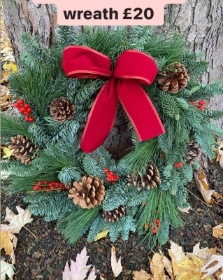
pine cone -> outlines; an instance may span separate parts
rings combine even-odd
[[[195,143],[194,141],[192,142],[187,145],[188,153],[187,157],[185,158],[185,162],[188,164],[194,164],[194,160],[199,157],[200,153],[200,147],[198,143]]]
[[[137,174],[127,175],[127,181],[129,186],[132,185],[137,186],[137,189],[140,190],[142,185],[142,187],[146,187],[147,189],[156,188],[158,184],[160,184],[161,183],[159,170],[158,169],[154,164],[148,164],[147,168],[146,169],[146,174],[139,173]]]
[[[189,76],[187,72],[188,71],[183,64],[177,63],[175,63],[170,66],[172,68],[168,71],[161,72],[159,73],[160,77],[157,82],[161,85],[160,86],[163,91],[167,91],[173,93],[178,93],[181,89],[186,87],[189,80]]]
[[[37,146],[30,141],[26,136],[18,135],[15,137],[11,137],[11,142],[9,146],[9,149],[14,151],[12,154],[16,159],[21,161],[22,163],[27,164],[31,163],[35,156],[35,151],[37,150]]]
[[[74,182],[73,185],[75,187],[69,190],[70,194],[69,193],[69,198],[73,198],[73,200],[74,204],[78,204],[83,208],[92,208],[97,206],[100,205],[105,195],[105,188],[103,184],[103,180],[99,179],[98,177],[88,176],[83,176],[82,178],[82,182]]]
[[[57,98],[53,99],[50,105],[50,114],[54,119],[54,120],[62,122],[66,120],[69,120],[73,118],[75,110],[74,104],[66,97],[60,97],[62,98]]]
[[[110,211],[103,211],[102,215],[105,220],[109,222],[114,222],[118,220],[124,216],[125,214],[125,209],[124,205],[120,205],[119,207],[114,209]]]

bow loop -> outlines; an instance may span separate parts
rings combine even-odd
[[[132,79],[137,80],[142,84],[147,84],[147,85],[151,84],[154,80],[156,76],[158,69],[156,64],[153,58],[146,54],[136,50],[127,50],[120,55],[117,60],[114,72],[114,76],[117,78],[126,79]]]
[[[90,48],[83,46],[69,46],[64,49],[63,55],[62,66],[66,75],[70,78],[103,78],[112,76],[111,67],[111,60],[106,56]]]
[[[153,58],[142,52],[133,50],[128,50],[122,53],[118,58],[115,67],[114,72],[111,71],[112,64],[110,59],[106,56],[90,48],[82,46],[69,46],[64,50],[63,55],[62,66],[66,75],[70,78],[110,78],[101,89],[96,98],[92,107],[82,136],[81,145],[82,150],[88,153],[98,148],[105,140],[112,128],[115,118],[117,110],[117,101],[119,100],[124,108],[132,123],[140,140],[144,141],[157,136],[163,133],[164,129],[160,119],[151,101],[146,93],[142,88],[140,84],[151,84],[155,78],[158,69]]]

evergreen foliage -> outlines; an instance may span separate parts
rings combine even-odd
[[[10,81],[10,91],[19,98],[23,98],[31,107],[35,122],[29,124],[20,118],[15,119],[2,114],[2,136],[10,141],[10,137],[20,134],[26,136],[38,147],[37,156],[30,164],[24,165],[13,158],[2,161],[2,168],[11,172],[11,185],[5,190],[10,194],[20,192],[26,192],[25,202],[29,202],[30,211],[35,215],[42,215],[46,221],[57,220],[58,229],[70,243],[74,243],[89,229],[88,241],[93,241],[99,232],[108,229],[110,238],[113,242],[120,237],[127,241],[130,230],[146,237],[150,249],[156,244],[162,245],[168,240],[169,226],[178,227],[183,224],[177,207],[188,208],[186,184],[193,179],[193,170],[199,167],[198,162],[192,166],[185,162],[188,153],[186,145],[192,141],[196,141],[207,156],[213,158],[215,154],[216,136],[223,134],[222,130],[211,124],[210,120],[219,118],[223,116],[223,111],[210,111],[206,106],[203,110],[199,110],[197,103],[202,99],[208,100],[216,94],[223,94],[222,86],[218,81],[208,85],[199,84],[200,77],[207,68],[207,62],[203,61],[202,56],[188,52],[185,48],[185,43],[181,36],[175,36],[168,38],[154,35],[153,28],[145,26],[135,26],[131,28],[121,27],[107,31],[98,27],[91,28],[83,26],[83,34],[79,34],[70,26],[59,26],[57,34],[57,40],[50,50],[41,49],[37,38],[24,34],[23,39],[25,50],[20,59],[20,72],[12,74]],[[84,129],[89,111],[97,95],[106,80],[98,79],[68,79],[64,74],[61,66],[62,52],[67,45],[81,45],[90,47],[110,57],[114,64],[122,52],[128,49],[134,49],[142,51],[152,56],[155,60],[160,71],[165,71],[175,62],[183,63],[188,70],[190,79],[186,87],[176,94],[162,91],[159,86],[157,80],[151,85],[144,88],[154,105],[163,123],[166,132],[155,139],[140,143],[129,121],[128,127],[132,132],[134,150],[117,163],[102,146],[90,154],[84,154],[79,147],[80,139]],[[84,175],[98,176],[103,180],[106,191],[105,198],[101,205],[90,209],[83,209],[78,205],[74,205],[66,190],[59,192],[53,190],[49,192],[43,191],[34,191],[33,186],[39,181],[45,180],[52,181],[59,181],[72,188],[75,180],[79,182]],[[160,169],[161,183],[157,189],[148,190],[143,187],[139,192],[136,187],[127,185],[126,175],[139,172],[144,172],[148,162],[152,162]],[[75,106],[75,114],[73,119],[62,122],[55,121],[50,115],[49,107],[51,102],[55,97],[68,97]],[[109,223],[102,218],[102,210],[107,211],[113,210],[121,205],[125,205],[126,213],[119,221]],[[115,182],[106,179],[105,168],[119,177]],[[174,167],[177,162],[183,163],[181,168]],[[160,222],[159,226],[154,225],[157,218]],[[118,108],[123,115],[123,108]],[[157,232],[152,231],[157,226]]]

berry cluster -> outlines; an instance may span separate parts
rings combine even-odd
[[[19,112],[25,116],[25,118],[24,116],[25,121],[30,122],[34,122],[35,120],[31,115],[32,109],[29,104],[25,103],[23,99],[19,99],[14,105],[14,107],[16,107],[19,111]]]
[[[183,167],[183,163],[181,162],[177,162],[176,164],[175,162],[173,166],[176,168],[182,168]]]
[[[200,110],[204,110],[205,108],[205,101],[204,100],[200,100],[198,103],[198,109]]]
[[[114,174],[115,173],[111,171],[110,172],[108,168],[104,168],[104,171],[106,175],[106,179],[107,181],[112,183],[113,185],[115,181],[119,180],[120,177]]]
[[[199,100],[201,101],[193,101],[189,102],[190,104],[196,106],[198,110],[204,110],[205,108],[205,104],[207,103],[203,100]]]
[[[152,231],[153,234],[156,234],[160,225],[160,219],[156,219],[155,221],[156,227],[153,228]]]
[[[46,180],[42,181],[38,181],[33,187],[33,190],[36,191],[46,191],[48,192],[52,190],[60,191],[63,190],[69,190],[69,186],[67,184],[66,186],[62,183],[58,181],[52,181],[50,182]]]

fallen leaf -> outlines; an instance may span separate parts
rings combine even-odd
[[[12,233],[19,233],[21,229],[21,228],[25,226],[25,224],[32,222],[33,218],[31,218],[31,214],[28,209],[25,210],[18,206],[16,206],[18,213],[17,215],[13,213],[14,212],[7,207],[6,210],[6,216],[4,221],[9,221],[10,223],[6,225],[7,224],[1,224],[1,230],[4,231],[8,231]]]
[[[171,247],[172,248],[168,249],[169,257],[170,255],[173,271],[173,275],[176,276],[179,274],[179,267],[177,265],[183,261],[185,261],[184,260],[186,256],[184,252],[182,247],[171,241],[170,240]]]
[[[1,49],[1,54],[5,54],[12,53],[12,51],[13,51],[11,47],[5,47],[2,51]]]
[[[0,83],[2,84],[3,83],[8,82],[9,78],[9,77],[11,73],[10,71],[2,71],[1,75],[1,79]]]
[[[1,244],[0,248],[3,249],[3,248],[5,249],[5,253],[10,256],[12,260],[12,264],[16,263],[15,262],[15,258],[14,249],[16,248],[17,244],[17,237],[13,234],[9,232],[1,230]]]
[[[86,247],[84,247],[80,254],[77,254],[76,261],[71,260],[70,268],[67,262],[63,273],[63,280],[82,280],[86,279],[87,274],[91,266],[92,265],[87,265],[87,263],[89,256],[87,256],[87,252]],[[94,266],[93,268],[89,275],[88,276],[87,280],[92,280],[96,279],[95,270]]]
[[[214,197],[221,197],[221,195],[216,192],[215,191],[210,189],[208,184],[207,181],[206,176],[203,170],[199,170],[201,171],[195,171],[194,173],[194,177],[197,187],[203,198],[207,204],[213,204],[214,202]]]
[[[122,271],[121,258],[121,256],[117,262],[116,256],[116,253],[115,248],[113,245],[111,248],[111,266],[113,273],[115,277],[119,277],[118,276]]]
[[[16,64],[10,61],[9,63],[5,63],[3,66],[3,68],[5,71],[16,72],[17,72],[17,68]]]
[[[192,257],[196,256],[201,258],[203,259],[207,259],[212,255],[210,254],[212,253],[208,252],[208,248],[207,247],[205,248],[200,248],[200,242],[196,244],[193,248],[193,253],[187,253],[188,256]]]
[[[183,213],[190,213],[189,210],[191,210],[191,206],[190,206],[186,208],[184,208],[178,207],[179,210]]]
[[[109,231],[108,229],[106,230],[105,230],[97,234],[94,240],[95,241],[96,241],[102,238],[106,237]]]
[[[8,276],[10,280],[14,279],[13,278],[14,273],[14,269],[13,265],[8,263],[3,260],[1,260],[1,280],[5,280],[6,279],[6,275]]]
[[[164,267],[166,271],[169,275],[172,280],[174,279],[173,271],[171,263],[169,259],[165,256],[163,256],[163,261]]]
[[[220,144],[219,145],[216,151],[217,151],[217,157],[216,161],[218,161],[221,168],[223,168],[223,141],[222,141],[218,143]]]
[[[152,276],[145,271],[141,269],[140,271],[134,271],[133,274],[133,279],[136,280],[151,280],[153,279]]]
[[[223,224],[220,224],[212,228],[212,236],[216,237],[217,238],[223,239]]]
[[[3,147],[2,150],[3,150],[3,154],[2,158],[4,159],[9,158],[11,157],[14,151],[15,150],[11,150],[7,147]]]
[[[205,277],[207,277],[212,275],[218,271],[220,269],[222,269],[223,265],[223,256],[221,255],[212,255],[208,262],[206,262],[204,266],[201,267],[201,272],[204,273],[204,274],[201,279],[209,279]],[[223,279],[223,272],[219,275],[219,279]]]
[[[154,280],[166,280],[166,278],[164,268],[163,259],[163,255],[159,254],[160,253],[155,253],[150,263],[150,268],[152,272]]]
[[[204,265],[204,261],[200,258],[196,256],[190,259],[187,255],[185,259],[185,260],[177,265],[180,269],[179,271],[180,273],[177,278],[177,280],[187,280],[189,279],[198,280],[202,279],[203,274],[201,271],[201,267]],[[210,280],[209,276],[208,278],[204,278],[207,280]]]

